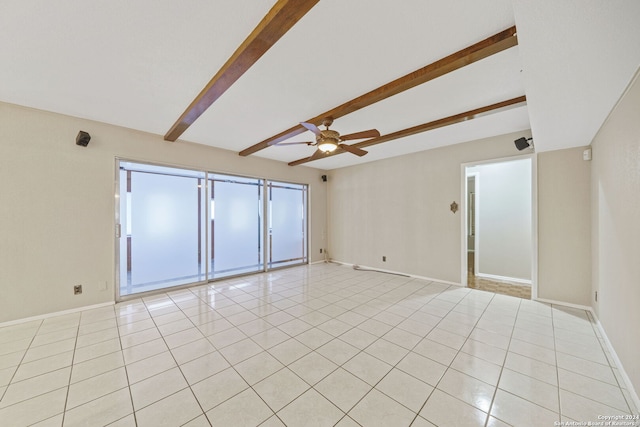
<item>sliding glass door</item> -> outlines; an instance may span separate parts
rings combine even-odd
[[[120,230],[118,238],[118,297],[248,273],[263,271],[274,268],[307,263],[307,208],[308,186],[267,180],[129,162],[118,161],[119,204],[116,219]],[[265,236],[268,240],[265,248]]]

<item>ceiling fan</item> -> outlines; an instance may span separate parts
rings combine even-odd
[[[313,160],[320,158],[329,153],[333,152],[339,147],[346,151],[359,156],[364,156],[368,152],[359,148],[343,143],[343,141],[377,137],[381,136],[378,130],[372,129],[341,136],[337,131],[331,130],[329,128],[333,122],[333,118],[325,118],[322,124],[326,130],[322,130],[312,123],[302,122],[300,124],[315,134],[316,138],[316,142],[302,142],[278,143],[272,145],[279,146],[305,144],[311,146],[316,146],[318,150],[310,157]]]

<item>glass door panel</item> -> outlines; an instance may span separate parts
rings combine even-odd
[[[120,249],[120,296],[127,295],[201,281],[206,279],[206,267],[202,262],[205,255],[204,224],[204,173],[122,162],[120,169],[120,216],[121,226]]]
[[[210,279],[263,270],[262,201],[262,180],[221,175],[216,174],[209,176],[211,192],[211,239],[212,244],[211,257]]]
[[[278,182],[269,182],[268,186],[269,196],[269,233],[270,247],[269,268],[299,264],[307,262],[307,186],[303,185]]]

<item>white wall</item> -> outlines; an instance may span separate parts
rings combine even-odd
[[[461,164],[521,155],[513,146],[513,140],[527,134],[517,133],[454,145],[328,172],[328,222],[330,255],[335,260],[416,275],[454,283],[461,282],[461,211],[453,215],[448,206],[455,200],[460,205],[461,189]],[[538,267],[538,297],[577,304],[584,304],[584,298],[591,293],[591,281],[583,274],[590,264],[589,256],[582,251],[564,250],[573,248],[591,248],[589,233],[574,233],[572,228],[563,229],[564,225],[572,221],[574,212],[588,211],[589,180],[577,179],[561,180],[584,167],[581,158],[565,164],[565,152],[545,152],[543,166],[538,168],[538,217],[546,219],[545,226],[538,229],[539,256],[548,251],[549,257],[540,260]],[[380,260],[383,255],[387,255],[387,263]]]
[[[335,260],[406,273],[456,283],[461,281],[461,210],[454,214],[450,211],[450,205],[454,200],[461,206],[461,164],[510,156],[520,155],[512,142],[519,137],[529,135],[521,132],[425,151],[328,172],[329,180],[328,220],[330,255]],[[387,262],[382,262],[382,256],[387,256]]]
[[[114,126],[0,103],[0,225],[0,322],[106,302],[114,301],[114,259],[115,255],[114,224],[114,189],[116,157],[231,173],[309,184],[311,200],[311,261],[321,260],[320,248],[327,247],[323,239],[326,232],[326,186],[321,180],[322,171],[305,167],[289,167],[284,163],[253,157],[240,157],[235,153],[185,142],[167,143],[161,137]],[[74,145],[78,130],[88,131],[93,137],[87,148]],[[83,295],[74,296],[72,289],[75,284],[83,284]],[[107,290],[100,290],[106,282]]]
[[[478,268],[477,275],[488,275],[531,282],[532,276],[532,174],[531,158],[518,160],[478,165],[471,169],[477,173],[476,182],[478,218],[477,227],[477,248]]]
[[[591,306],[591,216],[590,212],[591,194],[590,174],[591,170],[591,163],[582,159],[583,147],[540,153],[537,158],[538,180],[538,263],[539,267],[538,286],[538,297],[553,301],[560,301],[585,306]]]
[[[636,390],[640,389],[640,335],[640,241],[640,80],[637,73],[634,81],[611,114],[592,143],[593,155],[591,181],[592,201],[591,205],[593,245],[592,258],[593,291],[598,291],[598,302],[592,303],[603,326]]]

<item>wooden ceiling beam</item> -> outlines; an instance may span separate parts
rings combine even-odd
[[[211,80],[191,103],[180,117],[163,138],[167,141],[175,141],[227,90],[264,54],[315,5],[320,1],[318,0],[278,0],[268,13]]]
[[[518,44],[515,25],[501,32],[406,75],[343,104],[306,121],[319,126],[326,117],[336,119],[412,88],[487,57],[512,47]],[[302,133],[307,129],[297,123],[295,126],[241,151],[239,155],[246,156]]]
[[[423,124],[357,143],[351,145],[358,148],[363,148],[387,142],[416,134],[451,125],[481,117],[490,114],[494,114],[498,112],[522,106],[526,104],[526,96],[521,96],[509,100],[493,104]],[[313,158],[313,156],[301,159],[288,163],[289,166],[294,166],[347,152],[339,147],[334,152],[328,153],[320,157]]]

